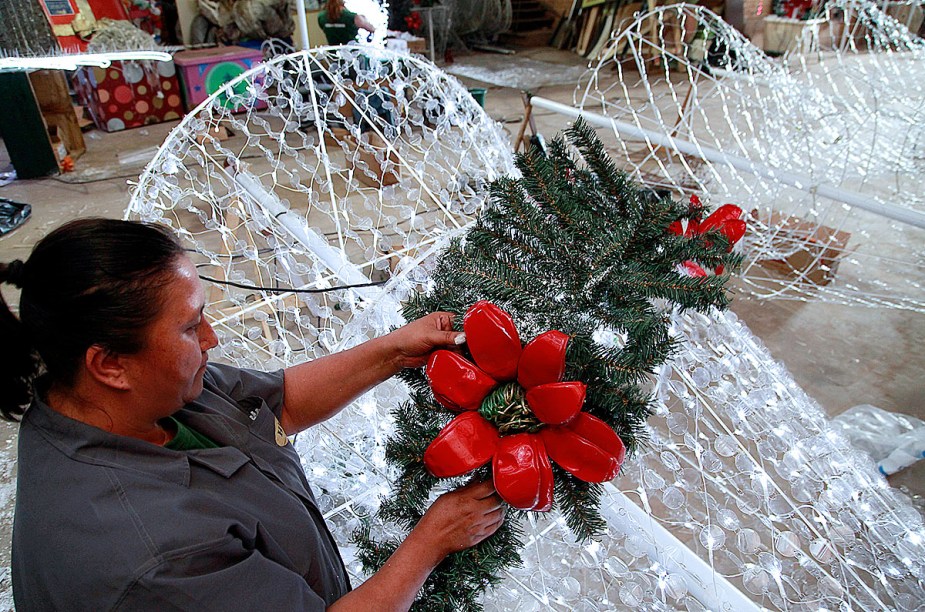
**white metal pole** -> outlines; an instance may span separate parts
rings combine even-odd
[[[269,216],[277,218],[282,226],[300,243],[311,252],[344,284],[356,285],[369,283],[370,279],[354,264],[350,263],[342,251],[330,245],[325,237],[308,227],[304,220],[286,209],[275,195],[264,188],[256,179],[246,172],[233,171],[229,173],[235,181],[249,197],[252,203],[264,209]],[[378,287],[360,287],[352,290],[372,303],[381,301],[380,309],[392,325],[401,325],[401,305]]]
[[[721,151],[675,138],[667,134],[651,131],[595,113],[559,103],[542,97],[532,97],[529,102],[534,106],[572,117],[581,117],[593,125],[610,128],[627,137],[645,139],[653,144],[713,162],[724,164],[755,175],[767,177],[810,193],[814,193],[872,213],[920,228],[925,228],[925,214],[890,203],[877,202],[869,196],[820,183],[811,177],[797,173],[772,168],[743,157],[728,154]]]
[[[305,0],[295,0],[298,23],[298,29],[300,40],[301,50],[304,51],[309,50],[308,26],[304,4]]]

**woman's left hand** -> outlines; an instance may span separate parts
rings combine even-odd
[[[420,367],[425,364],[430,354],[437,349],[457,349],[456,339],[464,334],[452,330],[453,313],[437,312],[412,322],[393,332],[346,350],[287,368],[284,380],[285,401],[280,421],[286,433],[291,435],[330,418],[359,395],[405,368]]]
[[[400,369],[420,367],[424,365],[432,352],[439,349],[456,350],[462,342],[463,334],[453,330],[453,314],[445,312],[436,312],[414,321],[391,333],[387,337],[393,344],[396,355],[396,364]]]

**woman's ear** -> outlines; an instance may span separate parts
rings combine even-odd
[[[125,367],[119,355],[99,345],[91,345],[85,355],[85,367],[88,374],[92,379],[103,385],[120,390],[128,390],[130,386]]]

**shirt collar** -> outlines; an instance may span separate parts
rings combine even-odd
[[[45,441],[73,460],[89,464],[103,466],[119,470],[142,473],[188,488],[190,481],[190,460],[228,478],[249,460],[243,452],[232,446],[191,452],[174,451],[131,437],[114,434],[63,415],[50,407],[37,396],[23,418],[22,428],[34,428]],[[28,437],[21,436],[21,443],[28,443]]]

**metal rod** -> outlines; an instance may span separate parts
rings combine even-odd
[[[304,0],[295,0],[298,23],[298,30],[300,39],[301,49],[304,51],[309,49],[308,25],[305,11]]]
[[[595,113],[559,103],[542,97],[531,97],[532,105],[571,117],[581,117],[590,124],[613,129],[624,136],[646,140],[650,143],[709,161],[728,165],[739,170],[766,177],[814,194],[839,201],[850,206],[920,228],[925,228],[925,214],[891,203],[877,202],[869,196],[824,184],[809,176],[774,168],[731,154],[676,138],[669,135],[648,130]]]

